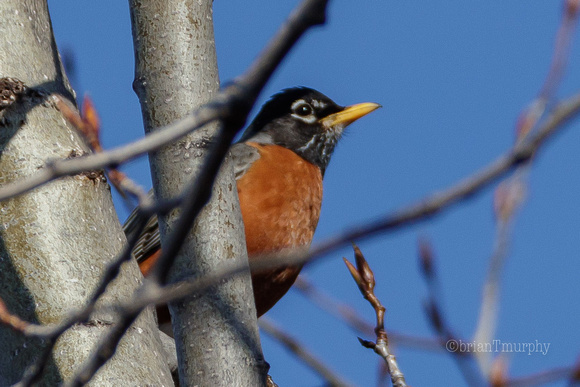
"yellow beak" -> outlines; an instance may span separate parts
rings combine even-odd
[[[344,128],[353,122],[362,117],[381,107],[381,105],[374,103],[366,102],[368,103],[362,103],[349,106],[345,108],[341,111],[327,116],[319,120],[319,121],[325,129],[329,129],[334,127],[340,125]]]

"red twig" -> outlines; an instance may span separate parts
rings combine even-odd
[[[27,329],[31,324],[10,313],[3,300],[0,297],[0,323],[5,325],[21,333],[25,334]]]
[[[104,151],[100,141],[100,120],[96,109],[90,97],[86,95],[83,100],[82,110],[81,114],[64,99],[55,95],[56,106],[67,120],[86,140],[89,146],[95,153],[100,153]],[[119,170],[113,166],[109,168],[108,175],[109,181],[125,199],[129,193],[138,199],[141,204],[144,201],[147,195],[143,189]]]

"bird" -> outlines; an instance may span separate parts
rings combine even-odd
[[[379,104],[367,102],[344,107],[339,105],[321,92],[304,86],[285,89],[271,97],[263,106],[238,141],[230,149],[245,232],[246,243],[249,260],[258,256],[295,248],[309,248],[319,220],[323,191],[322,181],[334,150],[346,127],[353,122],[379,108]],[[294,283],[304,265],[281,265],[272,269],[251,273],[257,316],[261,316],[273,307],[286,293]],[[133,253],[144,276],[148,275],[160,253],[161,245],[157,217],[149,220],[134,249]],[[135,226],[135,212],[129,216],[124,228],[128,235]],[[158,310],[159,323],[168,322],[169,315],[166,309]]]

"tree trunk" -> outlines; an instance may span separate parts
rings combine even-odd
[[[47,324],[61,322],[70,310],[82,308],[98,282],[105,267],[121,250],[125,239],[113,207],[109,188],[102,171],[61,179],[25,194],[0,203],[0,295],[11,312],[30,322]],[[24,84],[29,90],[14,95],[12,103],[7,102],[0,111],[0,184],[8,184],[35,173],[51,159],[77,157],[89,151],[83,140],[65,120],[48,97],[57,92],[73,103],[74,97],[62,68],[53,36],[46,0],[2,0],[0,8],[0,77],[8,77],[0,91],[4,96]],[[152,312],[144,312],[123,338],[114,358],[100,370],[92,381],[96,385],[169,385],[173,383],[164,360],[156,357],[162,350]],[[113,313],[100,312],[94,314],[87,323],[74,326],[58,340],[47,365],[41,384],[54,385],[69,380],[101,336],[114,321]],[[25,370],[39,354],[44,345],[41,341],[24,337],[0,325],[0,385],[10,385],[20,380]],[[100,302],[109,304],[129,297],[141,281],[136,263],[132,262],[124,265],[121,275],[112,283]]]
[[[150,131],[184,117],[196,107],[208,101],[219,87],[212,19],[212,0],[130,0],[136,63],[136,78],[134,86],[141,103],[146,131]],[[266,369],[262,355],[249,272],[220,283],[207,292],[170,304],[179,362],[180,385],[227,386],[256,386],[265,384]],[[248,261],[242,223],[231,161],[226,159],[214,185],[211,199],[195,222],[193,229],[176,259],[169,274],[169,283],[186,278],[200,277],[226,264]],[[151,166],[156,197],[164,199],[179,195],[203,165],[212,136],[216,131],[216,125],[210,125],[155,153],[151,156]],[[160,220],[162,246],[179,215],[179,211],[175,211]]]

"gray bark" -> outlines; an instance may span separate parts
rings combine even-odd
[[[146,132],[184,117],[194,108],[208,101],[219,88],[213,29],[211,0],[130,0],[136,61],[136,78],[134,86],[141,103]],[[223,281],[207,292],[170,304],[178,354],[180,381],[182,385],[225,386],[256,386],[265,384],[266,369],[261,350],[249,271],[242,275]],[[169,274],[169,283],[189,277],[199,277],[212,272],[226,264],[238,264],[247,260],[244,234],[231,162],[226,159],[214,185],[210,202],[204,207]],[[212,136],[216,131],[216,126],[212,125],[197,131],[181,140],[154,153],[150,159],[156,196],[160,198],[174,197],[182,192],[202,166]],[[179,215],[179,211],[175,211],[160,220],[162,245]]]
[[[98,282],[104,268],[121,250],[125,239],[113,207],[108,184],[101,172],[64,178],[20,196],[0,202],[0,295],[11,312],[28,321],[45,324],[61,322],[71,309],[82,308]],[[64,74],[53,37],[46,0],[2,0],[0,7],[0,77],[18,78],[29,88],[29,92],[0,112],[0,185],[14,182],[34,173],[51,159],[73,157],[87,153],[88,147],[47,97],[56,92],[73,102],[73,93]],[[164,359],[157,358],[162,349],[152,312],[147,309],[127,332],[112,360],[97,373],[91,385],[172,385],[171,377]],[[67,331],[57,342],[50,358],[41,385],[52,385],[69,380],[108,326],[114,323],[114,315],[106,312],[94,313],[86,324],[80,324]],[[0,325],[0,385],[8,385],[19,381],[25,370],[39,354],[43,344],[38,340],[26,338]],[[136,262],[125,263],[119,278],[112,283],[100,302],[108,304],[128,298],[141,281]]]

